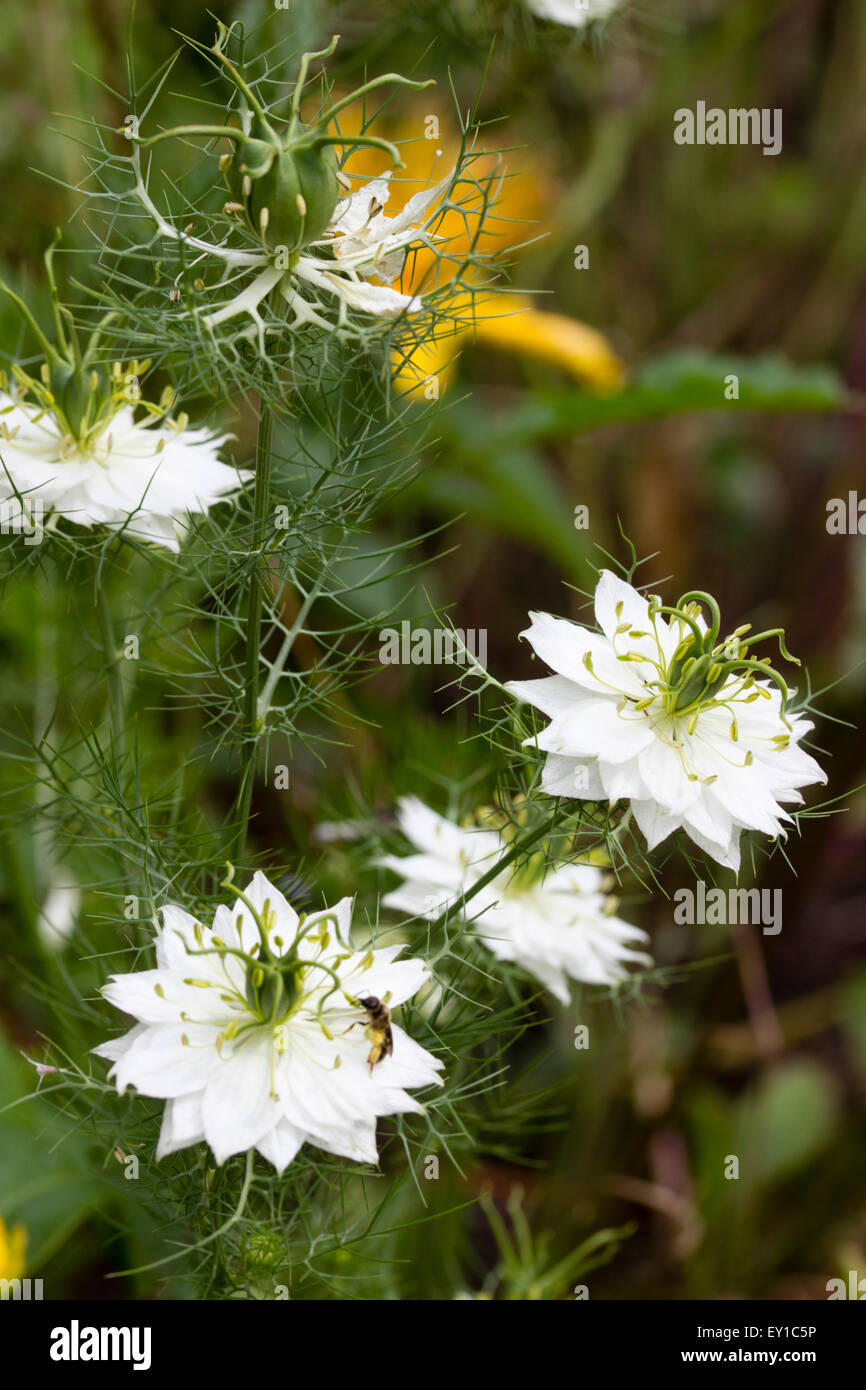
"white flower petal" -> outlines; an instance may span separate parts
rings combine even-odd
[[[550,795],[569,797],[586,800],[601,800],[607,795],[598,764],[594,758],[575,758],[549,752],[542,771],[541,790]]]
[[[305,1140],[306,1135],[283,1119],[258,1141],[256,1146],[261,1154],[274,1166],[281,1175],[294,1159]]]
[[[196,1092],[191,1094],[171,1099],[166,1103],[156,1155],[158,1161],[161,1158],[204,1139],[201,1098],[200,1093]]]
[[[202,1098],[202,1118],[205,1137],[218,1163],[253,1146],[280,1121],[278,1102],[271,1093],[271,1040],[263,1032],[262,1036],[253,1035],[234,1050],[228,1059],[222,1060],[212,1072]]]

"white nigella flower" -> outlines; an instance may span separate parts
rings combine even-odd
[[[123,394],[120,376],[113,378],[118,390],[93,410],[89,422],[67,409],[46,389],[30,400],[24,390],[0,391],[0,498],[6,515],[23,512],[26,518],[66,519],[84,527],[104,526],[177,551],[190,517],[237,493],[243,481],[252,475],[221,462],[218,452],[227,439],[204,429],[189,429],[184,415],[173,421],[161,412],[147,413],[139,419]]]
[[[539,18],[579,29],[593,21],[605,18],[621,5],[622,0],[526,0],[529,9]]]
[[[625,977],[629,964],[651,965],[650,957],[627,943],[646,943],[647,934],[612,915],[617,903],[604,892],[605,875],[599,868],[585,864],[569,864],[546,871],[542,854],[525,863],[508,865],[466,904],[465,912],[475,934],[497,958],[517,963],[564,1003],[569,1003],[569,979],[595,984],[613,984]],[[418,852],[405,857],[388,855],[379,862],[400,875],[405,881],[383,898],[383,905],[432,920],[462,896],[508,852],[509,842],[496,830],[461,827],[435,813],[416,797],[402,798],[397,816],[402,830]]]
[[[291,309],[290,328],[311,324],[347,336],[366,331],[351,315],[388,319],[422,310],[422,300],[392,287],[410,247],[435,243],[430,228],[454,173],[411,199],[397,217],[387,218],[381,213],[388,196],[386,176],[347,196],[351,183],[338,168],[335,147],[378,146],[399,162],[399,151],[392,143],[368,134],[348,136],[328,133],[328,125],[343,109],[382,84],[397,83],[415,88],[429,86],[387,73],[322,111],[311,125],[302,123],[300,109],[310,61],[333,53],[337,39],[319,53],[303,55],[286,128],[264,106],[224,51],[230,33],[221,25],[219,38],[207,56],[221,65],[239,95],[240,126],[186,126],[162,132],[140,144],[152,144],[171,135],[202,134],[230,141],[233,150],[219,159],[230,197],[223,210],[229,225],[225,236],[215,243],[178,229],[161,214],[149,194],[137,143],[131,156],[136,194],[156,226],[158,235],[184,244],[188,269],[213,258],[223,266],[213,294],[221,300],[194,310],[210,330],[245,315],[252,324],[239,335],[256,340],[263,354],[268,330],[259,307],[275,291]],[[242,232],[244,245],[235,243],[234,231]]]
[[[156,946],[157,969],[114,976],[102,992],[112,1003],[138,1021],[130,1032],[94,1050],[114,1063],[111,1072],[120,1093],[131,1085],[144,1095],[167,1100],[157,1158],[204,1140],[220,1162],[253,1146],[282,1173],[305,1141],[342,1157],[369,1163],[377,1162],[376,1121],[379,1116],[423,1109],[405,1088],[442,1084],[437,1074],[443,1065],[392,1023],[392,1052],[378,1048],[369,1013],[377,1002],[389,1009],[412,997],[428,977],[427,967],[417,959],[397,961],[402,945],[356,951],[350,942],[351,900],[301,918],[263,874],[257,873],[232,908],[218,907],[211,927],[203,926],[178,906],[166,906]]]
[[[0,279],[0,289],[14,304],[40,344],[45,358],[36,377],[14,364],[11,381],[0,372],[0,505],[9,530],[18,522],[54,525],[63,518],[84,527],[102,526],[177,550],[190,518],[235,494],[250,475],[222,462],[217,455],[228,437],[204,429],[190,430],[186,414],[171,417],[175,393],[167,386],[158,405],[143,398],[139,381],[151,362],[107,363],[100,342],[113,315],[106,315],[82,346],[70,311],[61,303],[53,272],[54,242],[44,257],[52,299],[57,342],[49,341],[24,302]]]
[[[750,636],[748,624],[722,639],[716,602],[703,592],[685,594],[673,609],[646,598],[610,572],[603,571],[595,593],[595,614],[601,633],[546,614],[531,613],[532,625],[525,633],[536,654],[558,674],[535,680],[509,683],[508,689],[552,719],[536,742],[547,754],[541,790],[555,796],[628,801],[651,850],[679,827],[720,864],[738,870],[740,831],[755,830],[776,838],[790,817],[781,807],[803,802],[798,788],[827,779],[817,762],[798,745],[813,724],[787,713],[788,687],[767,661],[753,658],[748,649],[767,637],[778,636],[781,653],[790,661],[780,629]],[[712,615],[709,626],[701,608]]]
[[[412,246],[433,246],[430,224],[438,217],[442,200],[453,179],[453,171],[435,185],[409,199],[402,212],[390,219],[381,212],[388,195],[387,174],[338,201],[332,220],[320,238],[291,255],[283,248],[244,251],[209,242],[180,231],[164,219],[150,198],[139,171],[136,191],[163,236],[185,243],[197,264],[210,255],[223,263],[223,276],[214,289],[218,293],[223,285],[231,287],[233,293],[216,306],[195,310],[210,330],[245,315],[253,324],[240,336],[255,337],[263,354],[267,329],[258,307],[276,289],[292,312],[292,327],[312,324],[329,331],[350,331],[349,311],[375,318],[391,319],[402,313],[416,314],[424,308],[421,296],[404,294],[388,283],[398,278],[407,253]],[[326,316],[337,306],[336,326]]]

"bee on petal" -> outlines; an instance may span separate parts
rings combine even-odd
[[[390,1011],[385,1003],[373,995],[359,998],[358,1003],[366,1012],[368,1021],[364,1033],[371,1046],[367,1060],[372,1074],[374,1066],[393,1053],[393,1042]]]

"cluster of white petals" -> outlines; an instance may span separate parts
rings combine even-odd
[[[216,288],[231,287],[231,297],[201,311],[201,322],[211,330],[240,317],[248,317],[252,324],[240,335],[257,339],[260,352],[265,353],[266,326],[259,307],[273,290],[282,296],[292,314],[292,326],[315,325],[328,331],[347,328],[350,312],[382,319],[421,312],[422,298],[393,288],[410,247],[436,244],[430,225],[439,215],[442,201],[454,178],[453,170],[440,181],[410,198],[401,212],[390,218],[383,213],[390,194],[389,172],[340,199],[325,234],[285,262],[280,252],[242,250],[209,242],[178,230],[161,215],[149,195],[139,170],[136,193],[158,227],[160,235],[185,243],[195,264],[210,255],[224,262],[223,278]],[[338,314],[335,326],[325,314],[336,301]]]
[[[80,440],[70,435],[65,425],[41,404],[0,392],[0,423],[4,428],[0,447],[0,502],[8,528],[39,515],[48,523],[62,518],[84,527],[103,526],[177,551],[191,516],[208,512],[212,506],[236,493],[249,474],[221,462],[219,452],[226,439],[207,430],[184,428],[149,415],[137,421],[132,406],[124,406]]]
[[[128,1087],[166,1102],[157,1157],[206,1141],[219,1162],[254,1147],[282,1173],[305,1142],[342,1157],[368,1163],[377,1162],[376,1118],[423,1108],[405,1089],[440,1084],[441,1063],[392,1023],[393,1051],[371,1066],[366,1011],[358,1001],[375,997],[390,1008],[404,1003],[429,978],[426,966],[418,959],[396,960],[403,946],[358,950],[350,944],[351,899],[302,919],[264,875],[258,872],[232,908],[219,907],[209,928],[175,905],[166,907],[156,946],[157,968],[113,977],[103,991],[108,1001],[137,1020],[130,1032],[94,1050],[114,1063],[110,1073],[121,1093]],[[273,1013],[254,1006],[257,985],[254,960],[293,963],[292,986]],[[263,951],[261,922],[265,924],[269,952]]]
[[[517,963],[564,1003],[569,1002],[569,979],[606,986],[624,979],[628,966],[652,964],[649,956],[630,945],[648,941],[645,933],[613,915],[614,900],[603,891],[605,873],[593,865],[575,863],[533,873],[512,861],[466,904],[465,912],[475,934],[498,959]],[[434,812],[417,798],[408,796],[399,802],[398,820],[403,833],[419,852],[406,856],[385,856],[380,862],[405,880],[383,898],[383,905],[433,920],[482,878],[509,850],[508,842],[496,829],[463,828]]]
[[[383,212],[390,198],[390,171],[338,202],[328,235],[341,273],[338,293],[344,297],[352,292],[347,286],[347,277],[361,277],[368,282],[365,287],[369,312],[382,314],[420,311],[422,304],[420,296],[409,296],[387,286],[400,275],[408,248],[425,239],[422,233],[431,210],[437,208],[455,176],[453,170],[439,182],[411,197],[400,212],[391,218]],[[303,274],[303,256],[297,269]],[[369,284],[371,279],[389,284]]]
[[[669,621],[630,585],[604,570],[595,592],[595,613],[600,633],[545,613],[533,613],[525,635],[536,653],[556,674],[537,680],[510,682],[507,689],[543,712],[552,721],[537,738],[538,747],[547,753],[541,789],[554,796],[628,801],[651,850],[680,828],[716,861],[735,870],[739,869],[741,831],[751,829],[775,838],[791,818],[782,806],[803,803],[799,788],[827,779],[817,762],[798,743],[814,726],[806,719],[786,716],[781,689],[757,669],[747,675],[733,669],[710,697],[678,711],[665,682],[690,627],[676,616]],[[708,626],[700,615],[691,618],[703,634]]]

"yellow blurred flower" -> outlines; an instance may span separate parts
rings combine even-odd
[[[12,1280],[23,1277],[26,1265],[27,1231],[20,1223],[9,1230],[0,1216],[0,1279]]]
[[[437,390],[453,376],[456,357],[463,343],[470,337],[498,349],[528,355],[563,369],[589,388],[598,391],[616,391],[625,383],[625,367],[601,332],[573,318],[536,308],[528,296],[497,290],[495,286],[466,287],[465,282],[452,295],[440,332],[395,357],[398,378],[411,394],[423,395],[434,378]],[[481,226],[481,198],[476,209],[449,208],[435,228],[440,247],[457,265],[475,246],[481,253],[498,254],[508,250],[518,254],[522,243],[538,235],[538,225],[553,196],[550,180],[537,162],[533,170],[497,178],[495,207],[488,210]],[[425,125],[425,117],[419,115],[391,129],[388,135],[398,143],[406,168],[395,173],[392,184],[396,201],[402,204],[457,164],[459,144],[450,132],[442,132],[433,140],[406,135]],[[403,293],[414,294],[435,288],[437,254],[422,246],[410,253],[397,287]],[[346,172],[355,178],[370,179],[382,176],[382,154],[373,148],[363,148],[352,154]],[[497,157],[494,152],[485,160],[488,174],[495,171]],[[438,260],[440,286],[442,261]]]
[[[455,299],[449,307],[459,312],[465,306],[467,320],[474,319],[474,326],[468,330],[478,340],[495,348],[524,354],[550,363],[573,375],[585,385],[597,391],[615,391],[624,384],[626,370],[603,334],[576,319],[534,308],[529,298],[520,294],[474,296],[474,314],[468,294]],[[451,374],[453,357],[464,334],[439,338],[414,348],[402,371],[416,378],[418,391],[431,376],[443,377]]]

